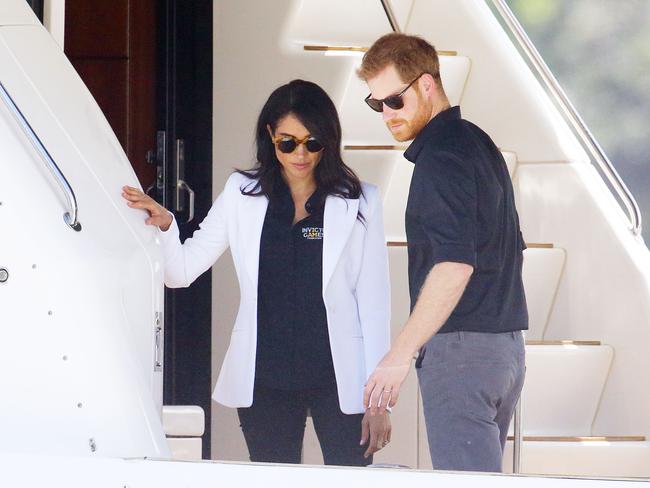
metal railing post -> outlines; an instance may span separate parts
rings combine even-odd
[[[521,458],[522,436],[522,408],[521,395],[515,407],[514,418],[514,431],[513,454],[513,473],[517,474],[521,472]]]

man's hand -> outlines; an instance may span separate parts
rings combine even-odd
[[[407,354],[400,354],[392,350],[385,355],[369,378],[364,390],[364,407],[369,410],[370,415],[375,415],[379,412],[383,412],[387,406],[392,407],[397,403],[401,386],[409,372],[411,361],[411,356]]]
[[[367,410],[362,420],[362,431],[360,445],[368,443],[368,447],[363,457],[366,458],[383,448],[390,442],[392,430],[389,413],[386,411],[378,415],[371,415]]]

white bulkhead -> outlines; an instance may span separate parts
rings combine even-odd
[[[163,296],[161,251],[154,230],[143,225],[144,213],[128,209],[120,195],[122,184],[138,185],[135,173],[101,111],[55,41],[32,14],[25,1],[4,1],[0,15],[0,81],[69,182],[76,197],[81,231],[75,231],[64,222],[64,214],[71,211],[65,193],[6,103],[0,101],[0,268],[6,269],[6,281],[0,284],[0,451],[129,457],[170,455],[160,422],[162,398],[162,366],[162,332]]]

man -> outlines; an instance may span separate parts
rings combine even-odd
[[[438,57],[435,48],[421,38],[400,34],[389,34],[376,41],[365,55],[358,74],[368,85],[371,92],[366,101],[371,108],[382,113],[383,119],[395,139],[402,142],[413,139],[404,156],[415,165],[408,198],[406,217],[411,314],[403,329],[368,381],[364,394],[365,405],[373,412],[397,402],[400,386],[408,373],[411,359],[420,351],[416,363],[433,466],[437,469],[499,472],[509,424],[523,385],[525,352],[522,331],[528,328],[528,315],[521,276],[523,243],[514,202],[512,186],[503,156],[489,137],[476,126],[462,119],[459,107],[450,107],[440,79]]]

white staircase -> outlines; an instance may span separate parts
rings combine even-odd
[[[525,255],[523,276],[530,316],[530,329],[527,334],[527,376],[523,394],[523,422],[522,473],[631,477],[650,476],[650,445],[644,437],[650,430],[650,387],[638,375],[647,375],[650,307],[648,277],[639,270],[638,260],[647,260],[647,249],[638,252],[628,237],[620,235],[620,212],[610,210],[608,198],[598,199],[607,191],[563,121],[482,2],[474,0],[394,0],[390,2],[404,31],[422,35],[446,53],[440,58],[442,80],[452,104],[461,104],[464,116],[487,131],[501,149],[513,181],[524,236],[529,243]],[[284,74],[268,81],[269,87],[299,75],[320,83],[334,99],[340,113],[344,137],[344,159],[362,179],[378,185],[382,191],[391,276],[392,300],[392,332],[395,337],[408,316],[409,308],[404,212],[413,166],[401,156],[405,146],[395,142],[379,117],[362,103],[369,90],[355,75],[364,48],[390,29],[378,0],[328,0],[326,9],[316,1],[293,2],[289,20],[280,35],[281,48],[271,52],[271,45],[257,46],[255,62],[263,63],[271,56]],[[409,374],[392,417],[393,429],[392,443],[375,456],[375,461],[421,468],[431,468],[415,373]],[[313,430],[309,423],[304,450],[304,463],[323,462]],[[278,26],[272,10],[262,13],[249,11],[249,17],[235,17],[239,28],[265,21]],[[504,470],[512,469],[512,444],[509,440],[504,457]],[[610,283],[603,266],[615,267],[620,271]],[[226,147],[221,154],[226,161],[235,160]],[[228,422],[236,422],[230,413],[219,413]],[[228,133],[226,124],[215,133]],[[246,123],[252,127],[254,110]],[[227,47],[227,34],[219,41]]]
[[[527,334],[527,375],[522,397],[524,441],[522,451],[522,471],[526,473],[589,475],[650,475],[650,445],[643,436],[594,437],[592,428],[614,355],[614,349],[597,341],[563,340],[545,340],[545,330],[551,315],[567,257],[566,250],[549,244],[529,244],[525,257],[523,274],[530,316],[530,329]],[[404,222],[404,214],[413,165],[401,156],[406,146],[396,143],[385,128],[380,116],[368,110],[363,103],[368,88],[356,78],[355,70],[360,63],[360,56],[356,56],[339,108],[345,137],[345,160],[362,179],[378,185],[384,198],[385,227],[389,249],[392,295],[392,330],[394,336],[403,325],[409,313],[409,304]],[[408,465],[420,468],[431,468],[415,373],[411,374],[392,417],[394,428],[393,444],[376,455],[374,461]],[[460,104],[470,76],[472,61],[461,53],[450,52],[440,57],[442,80],[452,105]],[[504,150],[503,154],[511,177],[515,177],[519,165],[516,152]],[[321,462],[316,443],[307,442],[305,449],[305,462]],[[504,456],[504,470],[512,470],[511,440]],[[358,47],[350,53],[362,52]],[[343,46],[340,42],[328,46]]]

